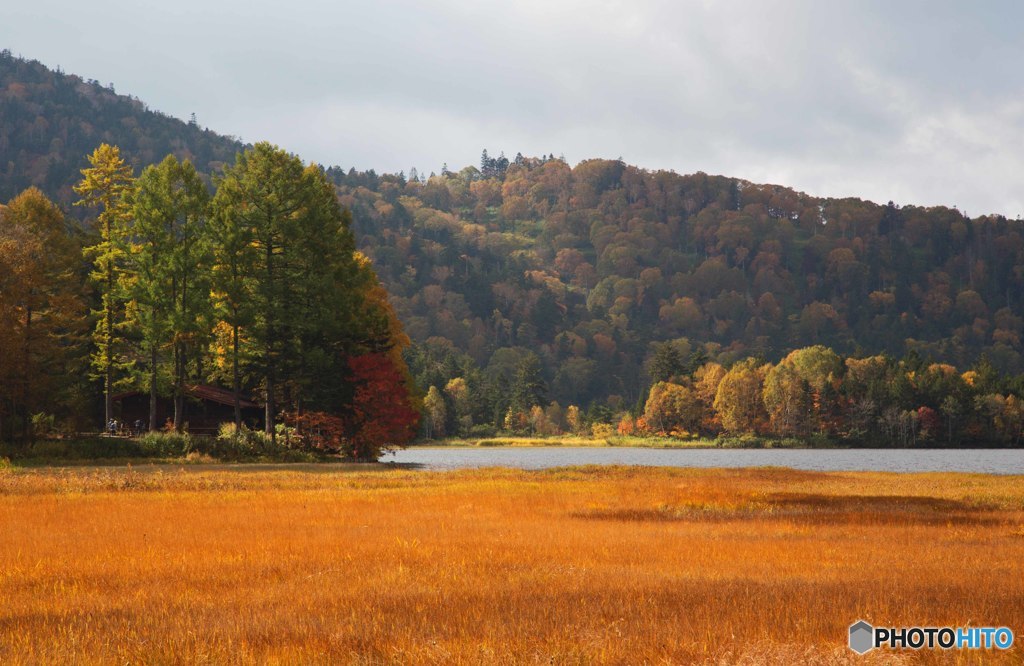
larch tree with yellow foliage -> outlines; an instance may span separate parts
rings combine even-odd
[[[82,198],[75,204],[99,209],[95,227],[100,236],[98,242],[84,250],[94,260],[94,269],[91,276],[99,287],[101,303],[94,337],[95,351],[92,357],[92,366],[103,378],[104,387],[105,423],[109,423],[113,416],[113,389],[118,361],[117,347],[120,335],[118,327],[122,304],[116,293],[118,276],[124,256],[121,240],[130,211],[126,200],[134,187],[133,168],[122,158],[118,147],[103,143],[88,158],[90,166],[82,170],[82,179],[73,189]]]

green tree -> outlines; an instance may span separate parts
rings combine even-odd
[[[547,385],[543,378],[540,360],[535,354],[530,353],[524,356],[517,365],[514,379],[511,390],[511,407],[514,412],[527,413],[535,405],[540,405],[546,402]]]
[[[820,393],[827,384],[840,377],[843,367],[843,362],[834,351],[821,345],[799,349],[792,352],[785,359],[801,378],[808,383],[814,391]]]
[[[116,348],[121,342],[120,320],[122,307],[116,288],[124,257],[122,239],[129,210],[126,201],[134,186],[133,169],[121,157],[119,148],[103,143],[88,158],[90,166],[82,170],[82,179],[73,189],[82,198],[75,204],[99,208],[96,224],[100,241],[85,249],[86,256],[93,257],[94,267],[91,277],[100,288],[100,308],[95,314],[98,319],[93,339],[96,349],[92,357],[93,368],[103,377],[104,389],[105,424],[113,418],[113,391],[115,371],[121,366]]]
[[[836,394],[833,388],[840,381],[844,367],[843,360],[831,349],[820,345],[794,350],[783,360],[810,388],[811,407],[814,418],[814,426],[820,431],[825,431],[829,420],[829,416],[835,409],[835,400]]]
[[[14,435],[7,426],[12,426],[15,409],[15,395],[20,371],[17,354],[21,323],[21,310],[19,303],[26,290],[28,269],[33,248],[28,244],[29,235],[22,228],[6,227],[0,229],[0,440],[13,439]],[[0,207],[0,218],[4,211]]]
[[[132,198],[132,220],[128,227],[128,248],[125,274],[127,291],[136,307],[132,308],[148,359],[150,400],[150,429],[156,429],[157,379],[161,350],[170,348],[172,361],[171,372],[174,402],[174,428],[179,431],[183,428],[185,385],[189,360],[200,349],[210,328],[210,274],[211,247],[206,223],[209,195],[205,185],[189,161],[181,162],[169,155],[159,165],[147,167],[139,177]]]
[[[246,355],[254,370],[261,376],[265,395],[265,428],[273,439],[279,399],[301,411],[305,393],[315,392],[310,401],[331,402],[340,400],[339,386],[344,375],[344,356],[357,341],[373,343],[372,328],[387,330],[386,313],[379,313],[371,323],[357,317],[358,308],[374,278],[372,270],[362,270],[355,260],[349,213],[342,211],[322,169],[314,165],[306,166],[296,157],[268,143],[261,143],[239,155],[234,165],[225,169],[212,204],[218,230],[229,232],[216,249],[220,300],[231,311],[238,298],[249,301],[248,319],[250,347]],[[236,345],[243,313],[230,312]]]
[[[451,403],[454,413],[454,421],[458,430],[455,434],[466,434],[473,425],[470,398],[470,392],[466,380],[460,376],[448,381],[444,391]]]
[[[254,290],[253,286],[256,262],[255,251],[252,241],[252,229],[246,222],[239,208],[234,207],[226,197],[215,197],[210,220],[210,232],[213,258],[211,290],[215,317],[218,321],[214,329],[215,349],[214,358],[215,368],[230,364],[229,380],[232,387],[236,430],[241,427],[242,348],[242,331],[250,326],[254,318],[253,303],[249,296]],[[222,343],[224,337],[228,337],[227,350]],[[229,363],[223,363],[225,355],[230,355]]]
[[[682,373],[686,366],[685,358],[686,354],[681,352],[677,341],[669,341],[654,344],[654,353],[648,364],[648,372],[654,383],[671,381],[673,377]]]

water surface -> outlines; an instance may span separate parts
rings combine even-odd
[[[489,448],[435,447],[414,447],[380,457],[382,462],[416,464],[428,469],[442,470],[499,466],[526,469],[539,469],[578,465],[628,465],[686,467],[754,467],[773,466],[815,471],[969,472],[995,474],[1024,474],[1024,449],[938,449],[924,450],[902,449],[675,449],[556,447],[499,447]]]

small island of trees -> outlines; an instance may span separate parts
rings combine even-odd
[[[283,434],[292,446],[338,452],[357,460],[375,459],[381,447],[402,444],[415,435],[420,409],[401,353],[409,343],[368,260],[355,249],[349,212],[341,208],[322,169],[265,142],[245,151],[215,179],[214,195],[191,163],[171,156],[135,175],[116,147],[103,144],[92,153],[75,190],[96,218],[84,229],[68,222],[61,210],[33,186],[0,208],[0,439],[27,444],[42,430],[95,431],[98,420],[97,386],[101,386],[103,424],[116,420],[115,395],[130,389],[146,391],[151,398],[147,430],[186,431],[188,387],[209,382],[229,388],[233,396],[235,418],[221,430],[233,439],[258,436],[242,421],[242,399],[254,398],[263,405],[262,436],[273,443]],[[173,416],[168,423],[157,422],[157,398],[173,397]]]

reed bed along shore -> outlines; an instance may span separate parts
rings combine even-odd
[[[221,470],[207,468],[0,470],[0,663],[569,663],[793,664],[798,663],[1022,663],[1024,651],[1024,478],[959,474],[812,473],[775,469],[735,470],[580,468],[541,471],[485,470],[436,473],[389,469]],[[859,658],[846,648],[847,627],[858,618],[885,625],[1009,625],[1019,637],[1011,652],[875,651]]]

